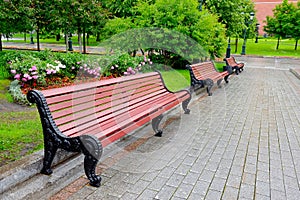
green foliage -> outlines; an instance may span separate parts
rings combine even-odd
[[[21,89],[21,85],[20,85],[18,80],[13,80],[15,81],[12,81],[9,88],[9,92],[12,96],[14,101],[15,102],[22,105],[31,105],[31,103],[27,100],[26,95],[22,93]]]
[[[255,12],[254,5],[255,4],[251,1],[247,0],[206,0],[205,3],[205,7],[210,11],[215,14],[219,16],[219,21],[226,26],[226,35],[229,37],[238,37],[242,35],[244,28],[246,28],[250,25],[252,26],[251,30],[254,31],[255,19],[252,24],[246,24],[249,20],[249,13],[251,12]]]
[[[131,52],[140,49],[153,51],[153,50],[161,54],[166,60],[172,54],[176,54],[185,59],[190,61],[196,58],[208,56],[206,52],[209,52],[210,56],[212,57],[221,55],[226,43],[225,38],[225,28],[216,20],[218,20],[216,16],[211,14],[206,10],[200,12],[198,9],[198,2],[195,0],[186,1],[174,0],[158,0],[154,2],[139,1],[135,7],[135,13],[134,17],[120,18],[115,18],[104,27],[107,36],[116,33],[123,31],[122,33],[112,37],[106,44],[113,49],[117,48],[126,51]],[[136,27],[138,29],[124,30]]]
[[[265,26],[264,27],[264,31],[271,35],[275,35],[278,39],[277,49],[278,49],[279,43],[279,39],[282,38],[289,37],[293,37],[297,40],[300,36],[299,29],[300,31],[300,19],[299,21],[300,13],[299,9],[300,7],[300,3],[298,3],[297,7],[292,3],[288,3],[288,0],[284,0],[282,4],[277,5],[273,11],[273,17],[267,16],[267,20],[266,21],[267,25]]]

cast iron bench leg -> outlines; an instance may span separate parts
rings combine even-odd
[[[224,79],[226,83],[230,82],[228,80],[229,74],[225,76]]]
[[[161,137],[163,132],[162,130],[158,128],[159,124],[161,121],[163,117],[162,113],[161,115],[158,116],[153,119],[152,120],[152,127],[155,133],[155,136],[160,137]]]
[[[211,96],[212,94],[211,90],[214,84],[213,80],[211,79],[206,79],[205,82],[206,87],[207,85],[207,90],[208,96]]]
[[[95,172],[96,166],[102,154],[103,149],[101,144],[97,138],[95,136],[91,135],[83,135],[79,137],[81,143],[80,147],[81,151],[85,156],[84,161],[84,165],[85,173],[88,178],[90,181],[90,185],[92,186],[99,187],[101,183],[101,177],[97,175],[96,174]]]
[[[217,80],[217,84],[218,88],[221,88],[221,85],[222,79],[218,79],[220,80]]]
[[[191,95],[190,94],[190,98],[187,99],[182,102],[182,107],[184,111],[185,114],[189,114],[190,113],[190,109],[187,108],[188,105],[191,99]]]

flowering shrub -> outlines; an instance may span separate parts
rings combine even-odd
[[[108,69],[110,69],[110,73],[114,75],[115,77],[117,76],[121,76],[126,75],[124,76],[133,75],[145,69],[147,65],[152,65],[152,63],[150,59],[149,59],[145,56],[141,56],[133,57],[128,54],[125,54],[117,58],[113,61],[111,67]]]
[[[64,56],[47,51],[46,53],[36,54],[31,53],[31,54],[26,53],[22,54],[18,53],[8,55],[7,59],[7,63],[10,74],[10,78],[14,80],[18,80],[20,85],[23,87],[30,87],[43,86],[60,83],[62,81],[57,81],[62,79],[66,80],[66,76],[68,80],[69,80],[75,77],[80,66],[78,63],[82,63],[82,61],[76,60],[76,56],[69,54],[64,54]],[[80,59],[82,57],[78,54]],[[55,59],[57,58],[62,60]],[[55,81],[52,81],[53,78]]]

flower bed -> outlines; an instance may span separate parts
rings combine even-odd
[[[13,81],[10,87],[10,91],[15,101],[24,104],[29,104],[26,98],[26,94],[29,90],[34,89],[42,90],[45,89],[61,87],[88,81],[93,81],[126,75],[133,75],[143,70],[151,68],[152,62],[146,56],[140,57],[131,57],[129,54],[104,56],[89,56],[76,53],[67,53],[63,54],[59,53],[54,53],[49,50],[41,52],[20,52],[16,51],[5,54],[2,59],[6,59],[6,68],[9,73],[9,78]]]

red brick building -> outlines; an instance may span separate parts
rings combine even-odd
[[[265,24],[266,16],[273,16],[273,10],[275,7],[277,5],[282,3],[282,0],[253,0],[253,1],[255,5],[256,15],[257,20],[258,18],[258,23],[260,23],[259,32],[260,35],[262,35],[264,34],[263,27]],[[289,0],[289,2],[297,3],[297,0]]]

